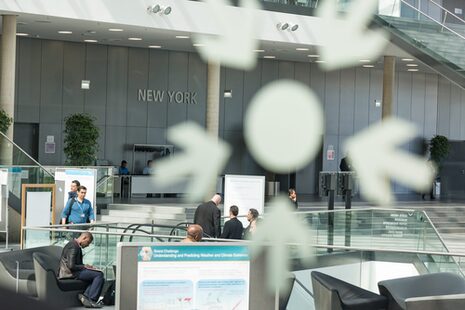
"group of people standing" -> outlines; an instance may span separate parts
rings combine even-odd
[[[221,230],[221,212],[218,206],[221,202],[221,197],[219,194],[215,194],[210,201],[200,204],[195,211],[194,219],[194,223],[202,228],[204,237],[228,239],[249,239],[254,233],[256,229],[256,224],[260,213],[255,209],[250,209],[248,213],[247,218],[249,225],[244,229],[241,221],[237,217],[240,209],[234,205],[229,208],[229,220],[225,224],[222,233]]]

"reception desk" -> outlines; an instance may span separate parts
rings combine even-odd
[[[119,193],[123,197],[130,197],[145,196],[148,194],[186,194],[189,177],[179,178],[179,181],[169,186],[162,185],[156,182],[154,175],[129,175],[127,176],[116,176],[115,183],[115,193]],[[219,177],[217,181],[217,192],[222,192],[222,183],[223,177]]]

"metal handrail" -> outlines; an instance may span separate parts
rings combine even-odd
[[[465,40],[465,37],[460,34],[444,24],[436,20],[427,14],[423,12],[414,6],[410,4],[404,0],[399,0],[403,3],[409,7],[416,11],[420,14],[431,20],[435,23],[439,25],[444,29],[446,29],[452,33],[453,33],[458,36],[464,40]]]
[[[38,166],[44,170],[45,172],[46,173],[53,178],[54,178],[54,175],[51,173],[43,166],[33,158],[25,151],[8,137],[4,133],[0,132],[1,136],[2,136],[9,142],[16,147],[24,154],[30,159]]]
[[[439,4],[432,0],[429,0],[430,3],[432,3],[442,10],[446,12],[446,15],[449,14],[451,15],[462,22],[465,26],[465,20],[464,20],[455,14],[450,11]]]

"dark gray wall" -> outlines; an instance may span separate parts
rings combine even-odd
[[[15,122],[39,124],[39,161],[46,165],[62,165],[66,159],[63,153],[63,121],[66,116],[78,112],[86,112],[94,116],[101,131],[99,158],[108,160],[116,165],[124,158],[131,162],[132,153],[131,148],[133,143],[166,144],[166,131],[171,126],[187,120],[193,120],[204,126],[205,118],[207,67],[195,53],[156,50],[22,38],[18,40],[17,89],[15,112]],[[322,161],[323,170],[337,170],[344,141],[355,133],[381,118],[381,108],[375,106],[375,101],[382,99],[382,71],[373,69],[355,68],[327,73],[320,71],[315,64],[268,60],[260,60],[254,70],[246,72],[223,68],[221,72],[221,89],[232,89],[233,98],[222,98],[220,106],[220,136],[234,145],[234,153],[226,169],[226,173],[255,174],[265,173],[247,152],[242,138],[242,121],[250,100],[260,87],[276,79],[287,78],[301,81],[312,88],[320,98],[324,108],[326,121]],[[434,74],[400,72],[397,76],[394,110],[396,114],[417,124],[421,135],[429,139],[437,132],[453,139],[464,139],[465,133],[465,92]],[[167,103],[168,98],[165,94],[163,103],[146,103],[137,101],[137,92],[139,88],[167,90],[196,91],[198,105]],[[299,193],[315,193],[317,165],[312,163],[297,173],[297,188]],[[58,152],[54,154],[44,154],[44,143],[48,135],[54,135]],[[337,155],[335,161],[326,161],[326,151],[329,145],[333,146]],[[142,168],[147,158],[146,154],[140,154],[136,159],[138,168]],[[90,90],[80,90],[82,79],[91,80]],[[308,133],[296,133],[294,138],[299,140],[308,139]]]

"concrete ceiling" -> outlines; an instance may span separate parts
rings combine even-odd
[[[192,33],[152,28],[145,28],[136,26],[104,23],[92,21],[27,14],[20,14],[17,19],[17,34],[28,34],[24,37],[75,42],[86,42],[86,40],[94,40],[98,42],[88,44],[101,44],[119,46],[147,48],[151,47],[168,50],[195,52],[195,48],[190,37]],[[318,57],[309,57],[309,55],[319,55],[315,46],[301,46],[294,43],[290,43],[267,41],[262,41],[259,46],[262,51],[256,52],[258,58],[276,57],[271,59],[301,62],[313,62],[318,61]],[[397,71],[406,71],[410,69],[417,69],[421,72],[434,73],[430,68],[394,45],[390,44],[386,49],[384,54],[398,57],[397,66]],[[360,62],[360,66],[373,66],[378,69],[383,69],[383,56],[378,59]],[[415,59],[412,61],[401,61],[406,58]],[[188,36],[189,38],[176,38],[176,36]],[[407,63],[418,67],[406,67]],[[120,29],[123,31],[110,31],[110,29]],[[60,31],[69,31],[70,33],[60,33]],[[133,40],[129,38],[140,38],[141,40]]]

